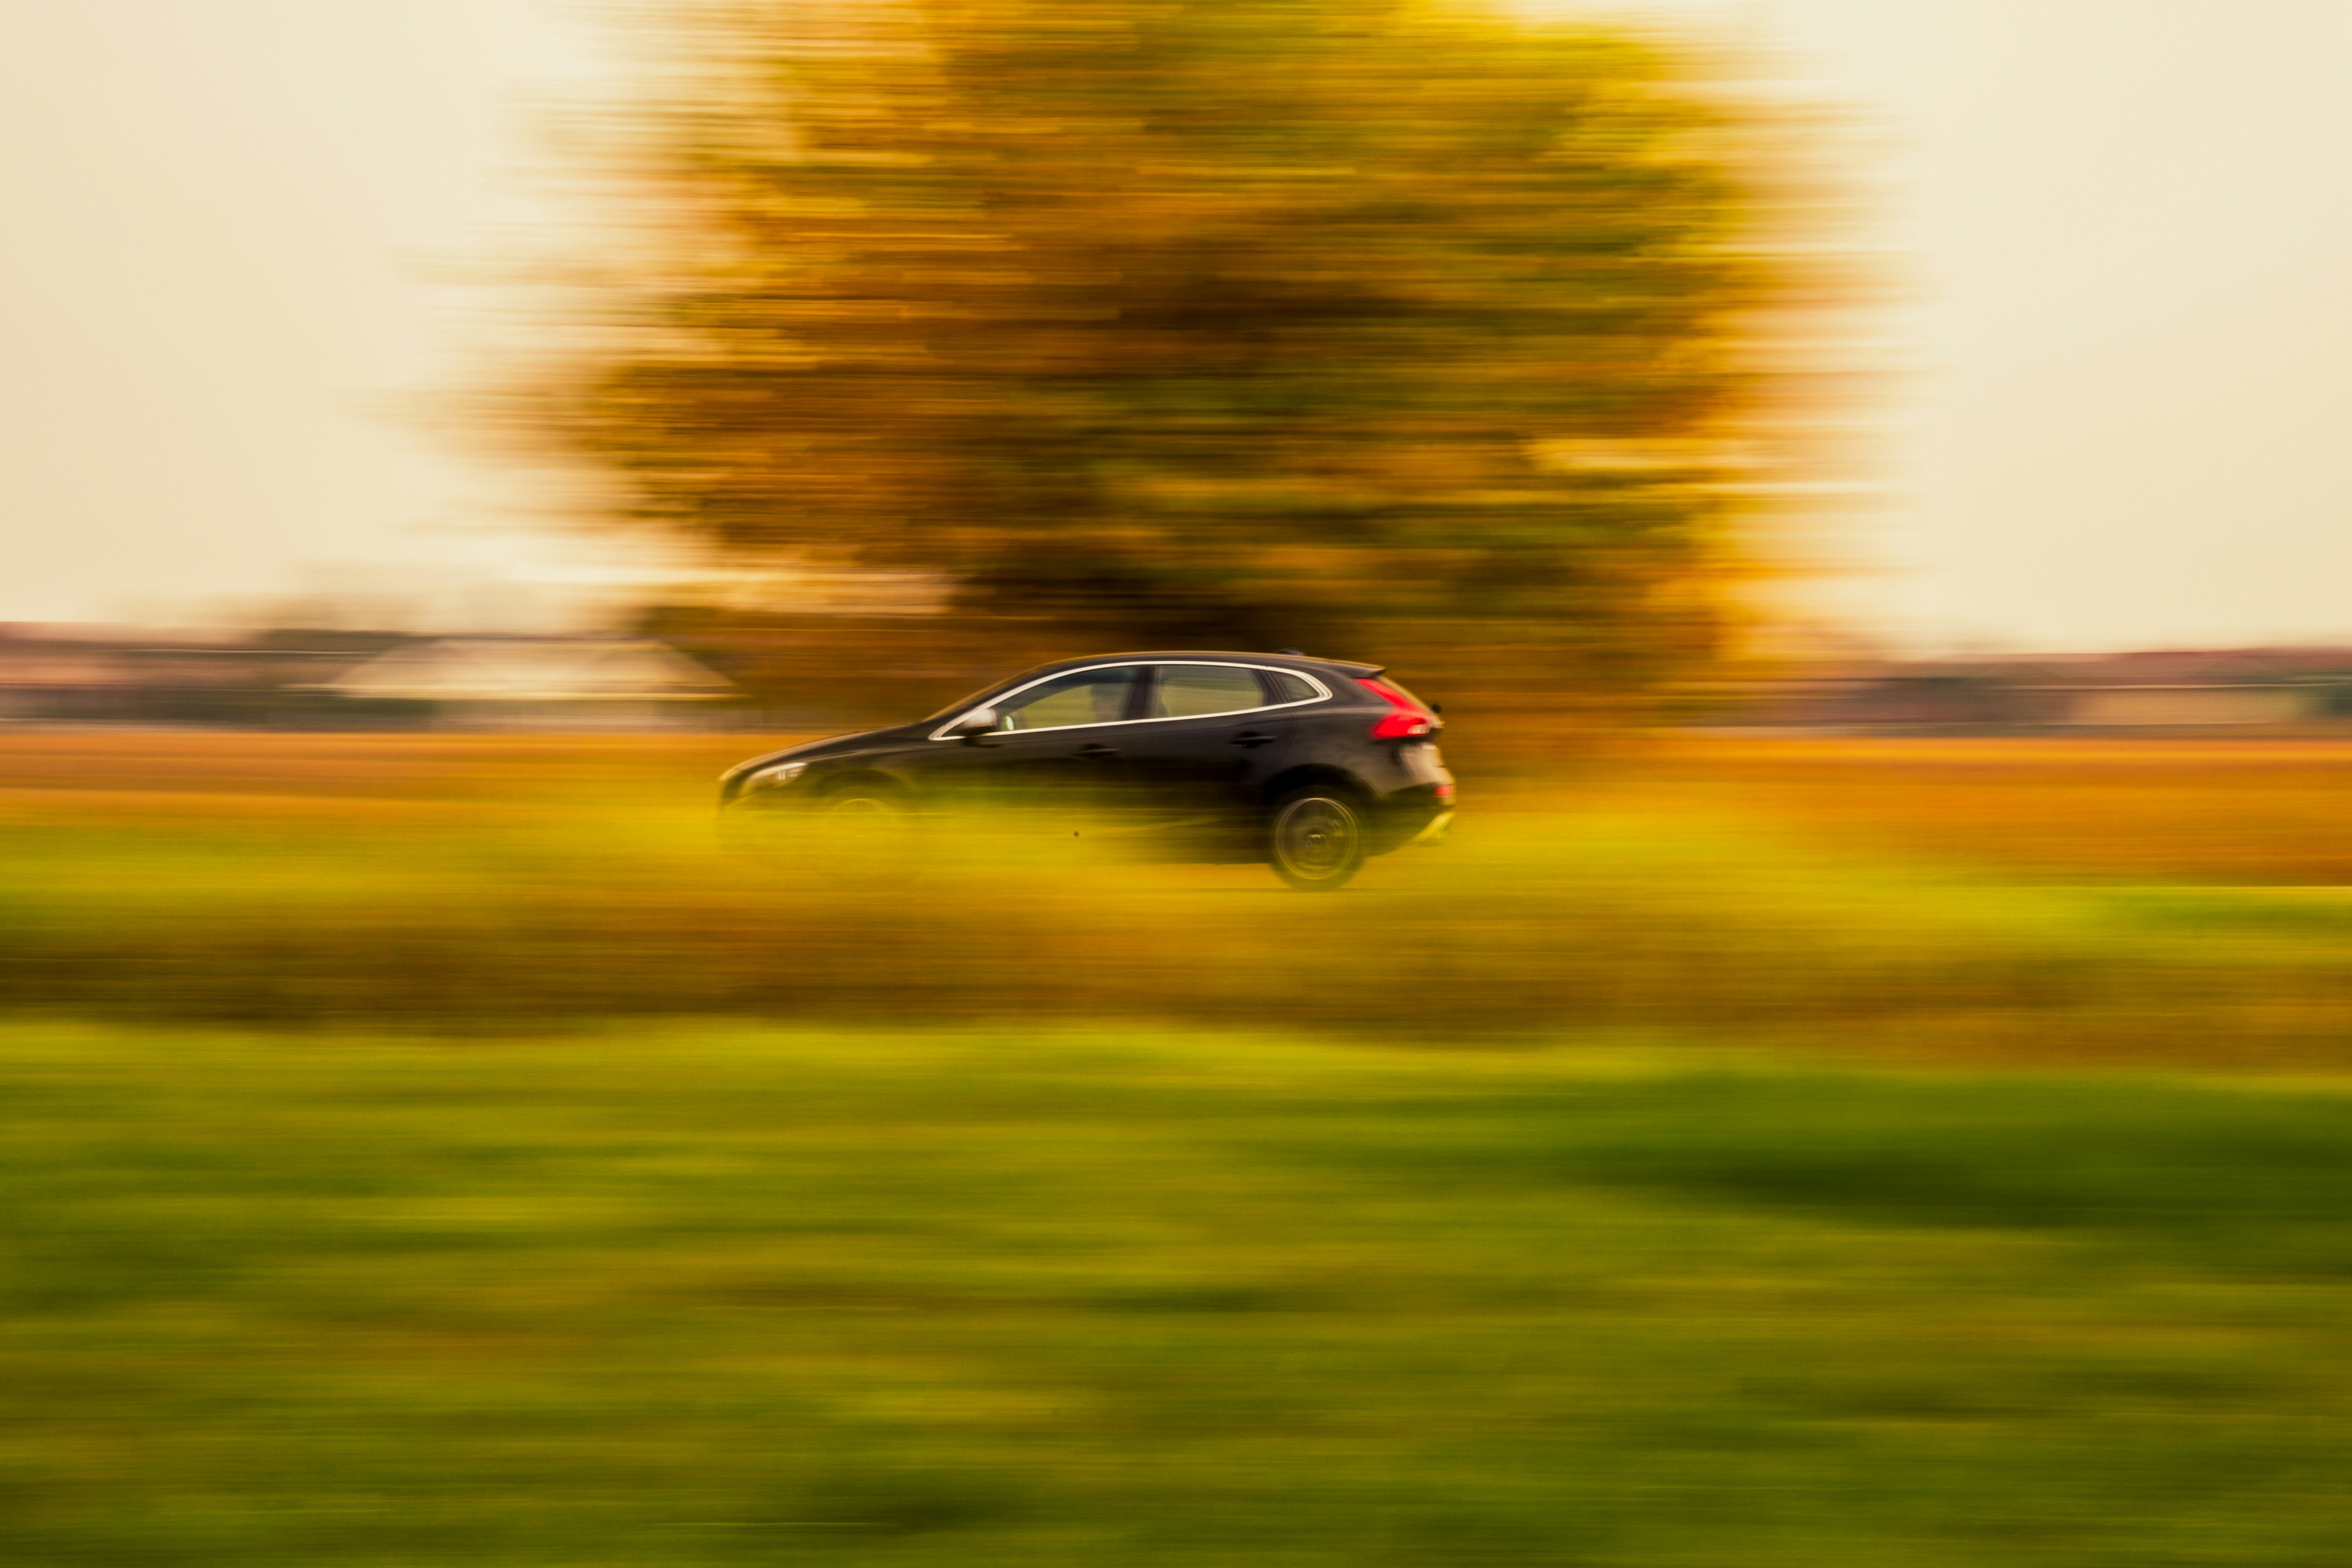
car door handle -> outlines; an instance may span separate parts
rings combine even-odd
[[[1245,731],[1230,737],[1230,743],[1248,748],[1252,748],[1275,742],[1280,738],[1276,735],[1255,731]]]
[[[1091,760],[1102,760],[1115,758],[1121,754],[1118,748],[1097,742],[1084,745],[1077,749],[1076,755]]]

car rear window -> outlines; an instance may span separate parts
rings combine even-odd
[[[1160,666],[1151,702],[1151,718],[1182,718],[1247,710],[1265,705],[1266,700],[1254,669],[1231,665],[1173,664]]]

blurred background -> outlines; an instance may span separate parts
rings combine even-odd
[[[0,1],[0,1554],[12,1563],[2329,1563],[2349,1551],[2352,905],[2352,614],[2344,605],[2352,16],[2337,0],[1831,0],[1400,5],[1376,0]],[[1047,658],[1184,645],[1366,658],[1444,705],[1464,809],[1451,846],[1383,858],[1341,897],[1295,899],[1256,867],[1091,866],[987,837],[907,888],[817,883],[713,841],[714,775],[779,744],[908,719]]]

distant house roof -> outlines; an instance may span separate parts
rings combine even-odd
[[[2300,685],[2352,679],[2352,649],[2335,647],[2277,647],[2229,650],[2160,650],[2040,661],[2037,672],[2050,687],[2060,689],[2120,688],[2125,687],[2183,689]]]
[[[532,701],[688,700],[721,696],[734,689],[731,682],[667,646],[654,640],[493,637],[452,637],[396,648],[359,665],[323,687],[356,698],[473,701]]]

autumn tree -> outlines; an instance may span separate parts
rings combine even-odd
[[[756,0],[701,13],[695,68],[669,98],[638,106],[642,244],[603,303],[597,343],[533,405],[539,425],[618,474],[630,515],[748,562],[782,558],[944,574],[959,613],[1049,626],[1067,647],[1302,647],[1336,653],[1509,645],[1517,661],[1600,689],[1636,689],[1711,645],[1749,468],[1730,461],[1771,387],[1746,347],[1780,283],[1760,247],[1751,127],[1669,49],[1604,27],[1537,26],[1465,7],[1380,0]]]

